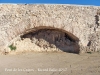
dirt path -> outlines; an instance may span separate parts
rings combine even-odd
[[[100,75],[100,53],[96,53],[80,55],[76,54],[68,53],[24,53],[26,54],[10,55],[0,55],[0,75]]]

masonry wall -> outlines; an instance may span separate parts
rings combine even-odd
[[[77,40],[78,37],[79,40],[80,50],[87,51],[96,51],[100,50],[99,43],[100,45],[100,29],[99,18],[100,20],[99,14],[96,13],[100,10],[100,7],[94,6],[88,6],[70,5],[63,5],[45,4],[0,4],[0,50],[4,51],[10,44],[17,40],[21,36],[19,35],[23,35],[28,32],[36,30],[36,28],[40,28],[40,29],[44,27],[49,27],[58,28],[58,29],[66,31],[72,38]],[[76,36],[77,38],[73,37],[72,34]]]

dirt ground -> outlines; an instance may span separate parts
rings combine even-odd
[[[100,75],[100,53],[95,53],[89,54],[91,53],[80,54],[82,55],[77,54],[62,52],[60,53],[26,53],[14,55],[0,55],[0,75]]]

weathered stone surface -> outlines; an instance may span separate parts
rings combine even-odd
[[[100,36],[99,32],[100,32],[99,26],[100,20],[100,15],[98,10],[100,10],[100,7],[96,6],[86,6],[70,5],[66,5],[42,4],[25,4],[27,5],[21,4],[0,4],[0,39],[0,47],[2,50],[9,46],[9,45],[19,39],[16,38],[21,36],[19,35],[23,35],[29,32],[35,31],[40,29],[51,28],[51,29],[54,28],[64,31],[73,39],[77,41],[78,39],[79,41],[80,50],[82,45],[84,50],[85,49],[90,41],[94,43],[89,45],[90,49],[97,49],[100,43]],[[92,36],[91,38],[89,37]]]

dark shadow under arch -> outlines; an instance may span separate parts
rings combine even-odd
[[[26,38],[30,38],[33,44],[34,43],[35,43],[40,47],[46,48],[51,47],[51,48],[55,47],[62,51],[67,52],[75,53],[79,53],[79,44],[78,46],[79,39],[71,33],[61,29],[50,27],[40,26],[42,27],[36,27],[32,29],[27,30],[24,34],[25,35],[21,35],[22,40]],[[38,43],[36,43],[37,40]],[[35,42],[34,40],[35,38]],[[47,44],[48,43],[50,44]]]

